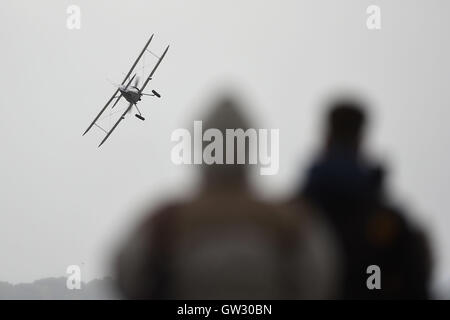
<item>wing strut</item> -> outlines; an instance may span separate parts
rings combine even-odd
[[[145,82],[140,90],[141,94],[145,88],[150,80],[151,80],[153,76],[160,64],[164,58],[168,51],[170,46],[169,47],[168,45],[163,54],[159,59],[157,63],[147,78]]]
[[[124,119],[126,114],[130,111],[133,105],[133,103],[130,103],[128,107],[122,115],[115,124],[110,130],[105,137],[101,142],[98,147],[100,147],[109,137],[122,120]]]
[[[117,89],[114,93],[112,97],[110,98],[106,104],[101,110],[89,126],[83,134],[83,136],[88,132],[100,117],[102,114],[103,113],[119,91],[119,89]]]

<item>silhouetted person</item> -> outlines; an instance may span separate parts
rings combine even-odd
[[[423,233],[406,220],[402,211],[391,204],[389,199],[385,194],[383,184],[385,172],[381,167],[373,165],[363,159],[360,151],[367,119],[363,104],[356,99],[346,98],[332,102],[327,119],[325,144],[324,149],[308,173],[306,180],[300,191],[299,199],[306,199],[322,211],[334,227],[343,249],[345,258],[344,293],[343,298],[351,299],[366,298],[396,299],[403,298],[423,299],[428,297],[427,287],[430,275],[431,262],[428,244]],[[365,271],[369,265],[378,265],[381,270],[381,290],[367,290],[366,281],[369,276]]]
[[[288,206],[265,203],[254,197],[247,183],[246,165],[213,164],[201,166],[202,186],[196,195],[190,200],[171,203],[149,214],[121,250],[118,262],[118,278],[121,291],[126,298],[227,299],[278,299],[331,298],[336,296],[339,266],[331,236],[325,226],[308,214],[308,209],[300,209],[301,215]],[[214,127],[224,134],[226,129],[249,128],[248,122],[241,115],[237,104],[229,97],[219,101],[203,124],[204,130]],[[224,157],[227,152],[224,145]]]

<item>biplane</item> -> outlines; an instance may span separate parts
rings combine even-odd
[[[149,50],[148,47],[154,36],[153,34],[147,42],[120,85],[117,86],[117,89],[86,130],[83,134],[83,137],[94,125],[106,133],[106,135],[99,145],[98,148],[106,141],[122,120],[124,120],[126,115],[132,112],[134,106],[138,112],[134,115],[143,122],[145,119],[142,114],[137,105],[138,102],[141,101],[142,96],[153,96],[158,98],[162,98],[160,94],[154,90],[149,93],[144,93],[144,91],[150,81],[167,53],[169,49],[169,45],[165,50],[161,56],[159,57]],[[108,130],[106,130],[97,123],[101,116],[112,102],[114,102],[111,108],[112,110],[118,103],[122,97],[129,103],[127,107],[121,116],[113,126]],[[139,87],[139,79],[136,75],[136,73],[130,78],[136,66],[146,51],[158,58],[157,62],[141,87]]]

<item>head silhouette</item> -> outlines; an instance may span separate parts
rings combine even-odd
[[[209,114],[206,115],[203,122],[204,130],[212,129],[220,132],[223,139],[223,147],[222,151],[223,159],[223,163],[219,164],[203,164],[202,169],[204,181],[208,184],[245,184],[247,167],[247,164],[238,164],[237,157],[238,157],[237,142],[234,137],[234,151],[227,150],[226,144],[227,140],[227,130],[230,129],[232,130],[241,129],[245,131],[250,128],[249,120],[240,112],[242,107],[237,98],[230,94],[226,94],[216,99],[211,108]],[[228,151],[233,153],[233,163],[226,163],[227,155]],[[249,146],[248,141],[245,141],[245,159],[248,159],[248,150]],[[204,151],[207,144],[204,142],[202,147]]]
[[[352,150],[356,153],[359,149],[363,135],[364,127],[366,120],[366,116],[363,103],[353,98],[342,98],[336,100],[331,103],[327,119],[327,147],[341,146]]]

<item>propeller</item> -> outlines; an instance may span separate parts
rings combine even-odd
[[[117,88],[121,87],[120,86],[120,85],[114,82],[107,78],[106,80],[112,85]]]
[[[132,82],[133,80],[134,78],[135,80],[136,75],[135,73],[131,79],[130,79],[125,88],[125,89],[129,89],[128,88]]]

